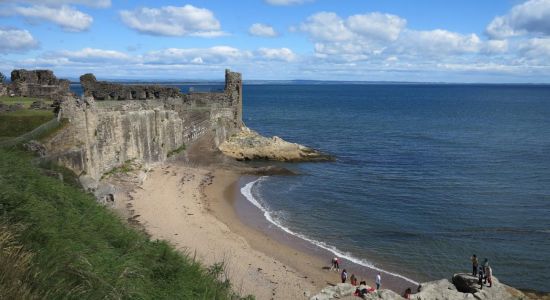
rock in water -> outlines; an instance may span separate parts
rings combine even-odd
[[[311,148],[294,143],[287,142],[276,136],[269,138],[264,137],[248,128],[244,127],[240,132],[230,137],[218,147],[226,155],[234,158],[238,160],[268,160],[292,162],[307,161],[330,161],[334,159],[332,156],[320,152]]]

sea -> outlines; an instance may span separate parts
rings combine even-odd
[[[240,186],[243,196],[260,209],[270,223],[286,232],[357,263],[374,267],[420,282],[451,277],[453,273],[471,271],[470,256],[475,254],[482,260],[487,257],[495,276],[505,283],[518,288],[550,292],[550,85],[435,84],[322,84],[267,84],[246,84],[243,88],[243,120],[247,126],[266,136],[275,136],[312,147],[335,156],[335,162],[280,164],[297,172],[299,176],[273,176],[254,178]],[[223,85],[197,85],[194,90],[219,90]],[[179,84],[181,90],[186,91],[194,84]]]

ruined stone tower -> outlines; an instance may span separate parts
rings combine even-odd
[[[234,120],[242,122],[242,79],[241,74],[236,72],[232,72],[228,69],[226,69],[225,74],[225,92],[228,96],[228,98],[231,102],[229,105],[235,109],[234,114]]]

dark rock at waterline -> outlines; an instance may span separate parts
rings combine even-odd
[[[469,274],[459,273],[454,275],[452,278],[452,282],[455,286],[458,291],[464,293],[475,293],[479,291],[479,289],[478,278]]]
[[[265,166],[267,167],[262,167],[248,168],[243,170],[243,174],[259,176],[280,175],[285,175],[289,176],[293,175],[297,175],[299,174],[295,172],[286,168],[275,166]]]

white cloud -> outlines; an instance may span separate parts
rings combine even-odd
[[[207,9],[195,7],[191,5],[186,5],[182,7],[166,6],[158,8],[149,8],[145,7],[130,11],[124,10],[120,12],[121,19],[127,26],[142,33],[153,35],[174,36],[190,36],[213,37],[223,35],[220,23],[211,11]]]
[[[62,57],[75,62],[91,62],[114,61],[122,61],[129,60],[130,56],[122,52],[117,51],[113,50],[107,50],[91,48],[84,48],[77,51],[67,51],[67,50],[54,53],[47,54],[46,58]]]
[[[546,35],[550,35],[550,0],[530,0],[526,2],[515,6],[506,14],[507,15],[495,17],[486,29],[486,33],[490,38],[497,39],[502,39],[513,36],[521,35],[529,33]]]
[[[315,0],[265,0],[265,2],[272,5],[283,6],[295,5],[299,4],[303,4],[308,2],[312,2]]]
[[[78,5],[82,5],[91,7],[102,8],[106,8],[111,6],[111,0],[0,0],[0,2],[13,3],[24,3],[41,5],[54,6],[70,5],[71,4]]]
[[[249,34],[256,36],[267,37],[276,37],[278,34],[273,27],[264,24],[258,23],[254,23],[249,29]]]
[[[509,42],[506,40],[490,40],[486,41],[482,50],[484,52],[490,54],[504,53],[508,51],[509,47]]]
[[[475,53],[479,51],[482,45],[482,42],[476,34],[469,34],[465,35],[440,29],[428,31],[421,31],[407,30],[402,40],[399,41],[401,45],[400,50],[402,52],[408,53],[415,52],[420,55],[430,54],[434,55],[461,54],[468,53]]]
[[[377,11],[372,13],[359,15],[354,15],[347,18],[346,23],[348,29],[360,35],[375,39],[386,40],[391,41],[396,40],[403,29],[406,25],[407,21],[395,15],[378,13]]]
[[[93,19],[91,16],[86,14],[71,7],[64,5],[60,7],[50,7],[42,5],[36,5],[32,6],[20,6],[9,8],[7,9],[7,13],[17,14],[32,22],[37,21],[48,21],[57,24],[65,30],[75,32],[87,30],[91,26]]]
[[[257,52],[260,57],[269,60],[274,60],[285,61],[289,62],[295,60],[296,56],[292,50],[288,48],[260,48]]]
[[[550,38],[534,38],[522,43],[519,47],[519,51],[523,54],[523,57],[527,59],[532,61],[534,60],[539,62],[545,65],[549,65],[548,61],[550,60]]]
[[[306,22],[301,24],[298,29],[309,34],[310,38],[317,41],[322,41],[333,42],[349,40],[353,38],[353,34],[347,27],[342,19],[337,14],[330,12],[320,12],[307,18]]]
[[[29,31],[25,30],[4,28],[0,28],[0,53],[22,52],[39,47],[38,46],[38,42],[32,36]]]
[[[408,60],[413,58],[426,59],[427,54],[437,58],[450,54],[457,55],[476,53],[484,49],[498,51],[497,46],[504,47],[504,45],[490,45],[490,48],[485,46],[483,41],[475,34],[463,34],[440,29],[423,31],[412,30],[406,28],[407,21],[399,16],[374,12],[354,15],[343,18],[332,12],[321,12],[311,16],[298,26],[297,30],[307,33],[309,37],[314,43],[315,57],[335,62],[350,62],[370,60],[377,60],[382,61],[391,56],[397,58],[404,55],[408,56]]]
[[[145,55],[143,61],[148,64],[173,64],[177,65],[188,64],[218,64],[252,56],[249,52],[239,50],[239,49],[227,46],[216,46],[209,48],[171,48],[150,52]]]

